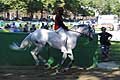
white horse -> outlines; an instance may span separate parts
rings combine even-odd
[[[65,37],[63,41],[63,38],[61,38],[65,36],[62,36],[58,33],[62,33],[62,31],[58,32],[52,31],[54,30],[39,29],[35,31],[34,32],[29,34],[21,43],[20,46],[16,45],[15,43],[11,45],[11,48],[16,50],[25,49],[27,47],[32,45],[32,44],[36,45],[36,48],[35,49],[31,51],[31,53],[36,63],[36,65],[39,65],[39,59],[43,61],[46,65],[47,63],[47,61],[39,55],[39,52],[42,48],[43,47],[46,45],[47,42],[50,46],[55,48],[61,50],[62,54],[63,52],[62,60],[60,65],[62,65],[67,57],[69,57],[71,61],[70,62],[68,65],[69,66],[71,65],[74,59],[73,53],[72,50],[73,49],[75,48],[77,40],[78,37],[82,35],[80,34],[84,34],[86,35],[90,38],[93,38],[93,34],[92,29],[90,26],[86,25],[77,25],[77,26],[72,28],[71,30],[67,31],[66,32],[66,39]]]

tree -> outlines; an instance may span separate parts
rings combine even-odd
[[[31,0],[27,1],[23,1],[26,3],[26,7],[25,7],[27,11],[28,14],[30,14],[30,17],[33,18],[33,14],[38,11],[41,10],[42,10],[43,6],[43,2],[42,4],[41,0]]]
[[[10,16],[8,12],[10,8],[11,9],[9,5],[4,3],[1,1],[0,2],[0,12],[6,12],[4,14],[6,15],[7,12],[7,18],[11,17]]]
[[[45,9],[50,13],[52,13],[55,7],[56,0],[41,0],[43,4],[43,8]]]
[[[65,9],[70,11],[74,14],[77,15],[79,11],[79,6],[80,8],[79,3],[81,1],[77,0],[64,0],[65,6],[64,4]]]
[[[0,3],[0,12],[5,12],[9,10],[10,8],[10,6],[6,4],[2,3]]]
[[[16,17],[18,17],[18,12],[21,11],[26,11],[30,16],[32,18],[34,13],[39,12],[37,11],[41,11],[41,15],[43,12],[43,10],[45,10],[49,12],[51,14],[54,10],[57,7],[62,5],[65,9],[65,11],[66,13],[71,12],[76,15],[78,14],[93,15],[94,15],[95,10],[96,11],[100,13],[101,14],[115,14],[120,15],[120,1],[118,0],[0,0],[0,12],[9,12],[10,9],[11,11],[11,9],[15,11],[16,11]]]
[[[112,12],[118,15],[119,17],[120,15],[120,3],[118,2],[113,9]]]
[[[24,10],[25,6],[25,3],[23,1],[19,0],[12,0],[10,4],[12,9],[15,10],[16,10],[16,19],[18,19],[19,15],[18,17],[19,11],[20,11]]]
[[[112,9],[110,4],[105,4],[103,11],[100,13],[105,14],[111,14],[112,13]]]
[[[22,10],[23,9],[25,5],[23,1],[19,0],[2,0],[0,1],[9,7],[7,10],[9,9],[10,10],[11,9],[16,11],[16,18],[18,18],[18,10]],[[9,11],[6,12],[9,14]]]

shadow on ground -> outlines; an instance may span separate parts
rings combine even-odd
[[[73,68],[68,71],[59,73],[55,75],[50,75],[52,74],[56,71],[52,70],[44,69],[43,67],[27,66],[1,66],[0,69],[0,80],[120,80],[120,70],[116,70],[112,71],[96,69],[88,70],[83,70],[75,68]]]

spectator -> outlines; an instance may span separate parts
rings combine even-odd
[[[10,32],[10,25],[8,24],[4,27],[3,32]]]
[[[44,27],[44,29],[48,29],[49,27],[48,22]]]
[[[23,32],[29,32],[28,26],[29,25],[25,24],[23,30]]]
[[[19,24],[19,27],[20,31],[24,31],[23,30],[22,24]]]
[[[43,22],[41,28],[44,29],[44,25],[45,26]]]
[[[11,25],[12,28],[15,28],[16,26],[14,21]]]
[[[8,23],[5,27],[6,28],[10,28],[11,27]]]
[[[30,29],[30,32],[34,32],[36,29],[35,25],[34,23]]]
[[[14,32],[21,32],[21,30],[17,27],[15,27],[14,30]]]
[[[50,16],[48,16],[47,19],[48,23],[52,22],[51,21]]]

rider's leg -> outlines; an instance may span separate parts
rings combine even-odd
[[[61,37],[61,40],[66,40],[67,37],[66,32],[64,29],[60,28],[56,31]]]

